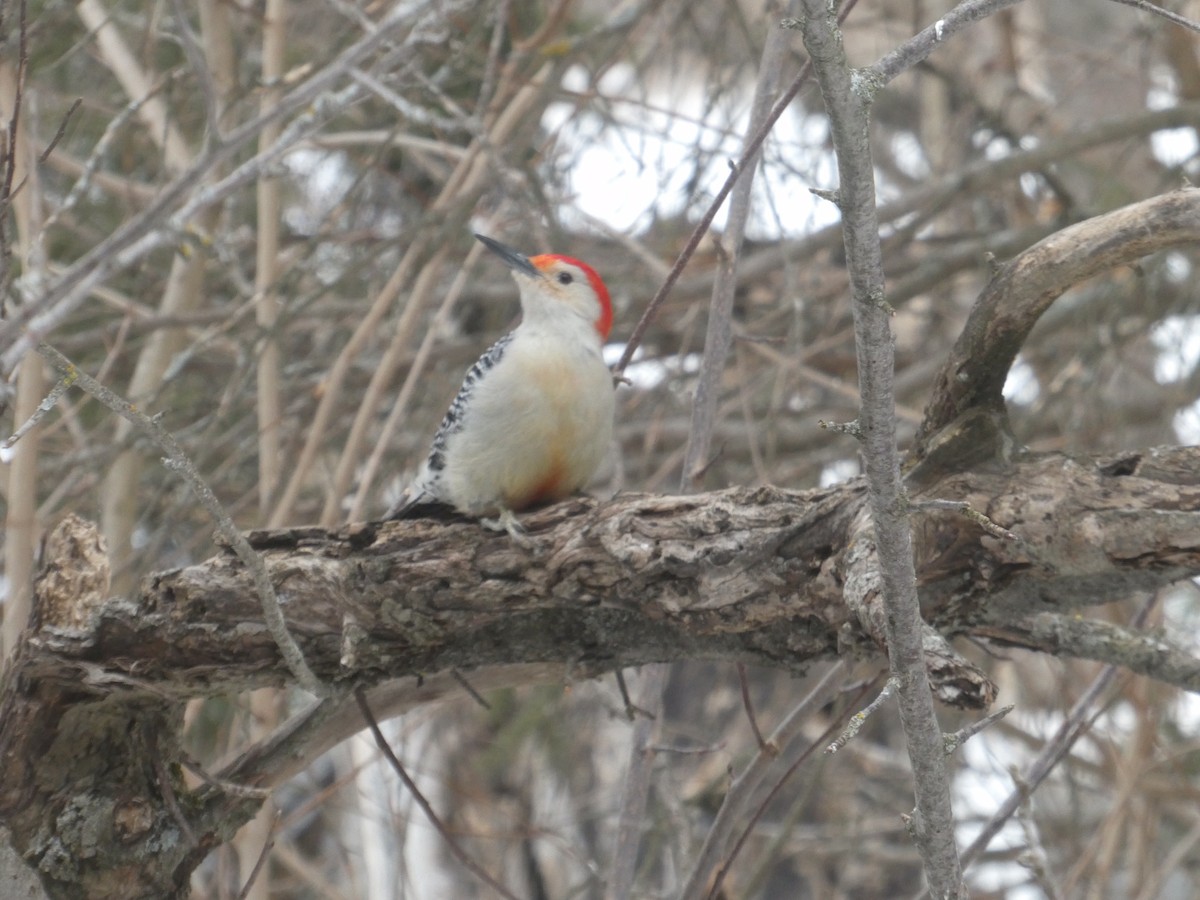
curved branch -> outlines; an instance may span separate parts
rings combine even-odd
[[[1200,191],[1188,188],[1136,203],[1063,229],[1043,240],[1000,267],[972,309],[962,333],[936,377],[931,398],[913,448],[913,458],[923,462],[938,446],[937,435],[953,424],[979,414],[1004,419],[1002,390],[1009,370],[1038,318],[1070,287],[1114,267],[1133,263],[1151,253],[1200,242]]]

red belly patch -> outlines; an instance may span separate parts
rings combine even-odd
[[[560,499],[569,491],[565,483],[565,475],[563,463],[559,460],[549,467],[541,479],[527,488],[516,492],[509,499],[509,508],[515,512]]]

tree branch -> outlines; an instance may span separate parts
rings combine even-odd
[[[1130,205],[1055,232],[1001,267],[977,300],[956,343],[938,373],[912,453],[922,467],[921,480],[978,462],[980,457],[994,458],[1012,450],[1006,447],[1007,424],[1002,390],[1010,367],[1038,319],[1069,287],[1114,267],[1131,264],[1146,255],[1179,246],[1194,246],[1200,239],[1200,191],[1188,188]]]
[[[895,413],[895,355],[888,307],[884,298],[884,280],[869,133],[869,111],[877,86],[849,68],[839,29],[825,0],[805,0],[802,31],[829,117],[838,166],[838,192],[851,290],[858,374],[862,401],[859,415],[874,545],[858,540],[858,560],[876,556],[876,566],[856,566],[861,600],[878,595],[882,602],[884,631],[892,675],[898,681],[899,710],[914,776],[916,807],[911,830],[924,864],[925,875],[935,896],[949,900],[963,894],[941,730],[936,717],[923,651],[924,626],[918,602],[911,533],[900,476]],[[878,571],[878,586],[868,572]]]
[[[849,574],[872,549],[855,535],[867,503],[860,480],[815,492],[741,488],[687,497],[624,496],[605,504],[578,499],[527,516],[545,551],[537,558],[472,522],[410,522],[252,532],[245,537],[265,564],[292,633],[318,677],[335,688],[362,685],[380,717],[463,692],[449,672],[459,668],[479,687],[583,679],[623,667],[681,659],[716,658],[794,670],[847,653],[871,652],[881,641],[848,604]],[[157,758],[168,773],[184,761],[177,732],[186,699],[286,683],[292,678],[265,623],[253,576],[233,552],[145,579],[134,597],[108,598],[106,563],[95,533],[72,516],[47,540],[47,566],[35,586],[35,619],[19,645],[0,692],[0,810],[19,849],[63,895],[154,897],[172,896],[204,854],[255,813],[262,796],[221,786],[265,787],[277,783],[362,726],[353,705],[322,698],[258,746],[224,764],[200,761],[216,778],[192,792],[181,780],[169,786],[197,842],[191,845],[161,788],[145,779]],[[1200,448],[1182,446],[1091,460],[1054,454],[1024,459],[1005,472],[963,474],[938,484],[937,494],[961,497],[1021,539],[996,539],[955,510],[935,509],[915,517],[915,561],[927,622],[925,657],[940,695],[962,706],[981,706],[991,696],[987,681],[953,653],[943,633],[1009,640],[995,630],[997,621],[1021,622],[1033,612],[1065,613],[1200,575]],[[1145,657],[1138,670],[1173,681],[1173,659]],[[932,637],[950,654],[941,658],[927,652]],[[89,840],[94,832],[113,836],[102,848]],[[130,866],[140,874],[135,883],[119,882]],[[142,738],[157,733],[153,754]]]
[[[980,628],[978,633],[997,643],[1021,647],[1056,656],[1081,658],[1116,665],[1196,693],[1200,693],[1200,660],[1162,636],[1135,632],[1110,622],[1040,612],[1012,622],[996,622]]]

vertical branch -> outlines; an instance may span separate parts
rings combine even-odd
[[[280,351],[275,329],[279,307],[275,286],[278,270],[280,202],[280,181],[270,173],[262,173],[257,182],[257,233],[255,295],[256,322],[262,334],[262,343],[257,365],[257,399],[258,429],[259,507],[262,520],[266,519],[279,478],[282,390],[280,378]],[[268,113],[278,100],[278,81],[283,76],[286,26],[286,0],[267,0],[263,27],[261,113]],[[259,152],[267,151],[278,138],[282,127],[278,119],[265,126],[259,137]]]
[[[623,786],[612,860],[604,896],[606,900],[627,900],[631,895],[634,882],[655,753],[650,744],[658,720],[650,715],[661,716],[663,692],[666,686],[669,666],[664,663],[641,667],[642,686],[636,704],[641,713],[632,728],[630,759]]]
[[[869,137],[869,108],[877,83],[849,69],[840,32],[826,0],[804,0],[804,12],[800,24],[830,120],[839,169],[839,200],[853,301],[853,314],[861,399],[859,424],[886,611],[885,628],[892,674],[899,680],[899,706],[915,780],[916,812],[911,828],[934,897],[956,898],[962,895],[962,872],[955,840],[945,753],[923,661],[922,624],[917,599],[911,532],[900,478],[895,415],[894,352],[888,307],[884,298],[884,282]]]
[[[258,450],[258,505],[261,522],[266,520],[280,477],[280,434],[282,415],[281,355],[276,329],[280,303],[275,289],[279,270],[279,236],[281,181],[272,170],[261,172],[256,183],[256,217],[257,233],[254,306],[261,342],[256,367],[256,398]],[[254,817],[241,828],[233,841],[245,900],[270,900],[273,884],[270,867],[262,865],[268,857],[277,810],[269,797]],[[279,101],[285,59],[287,0],[267,0],[263,16],[260,114],[268,115]],[[263,688],[248,694],[249,709],[244,713],[250,740],[260,739],[279,726],[285,696],[275,688]],[[267,152],[283,132],[280,118],[271,120],[258,135],[258,152]],[[253,875],[262,868],[260,877]]]
[[[161,147],[169,173],[183,172],[193,161],[184,139],[167,114],[166,104],[155,93],[154,79],[147,76],[113,24],[100,0],[84,0],[75,10],[94,35],[102,59],[116,77],[129,99],[137,104],[137,113],[151,139]],[[112,590],[119,595],[133,588],[132,539],[138,513],[138,486],[142,465],[141,455],[135,449],[122,450],[107,471],[101,490],[101,522],[113,568]],[[187,336],[182,328],[166,328],[151,333],[136,361],[126,394],[136,402],[142,402],[161,385],[163,375]],[[165,316],[177,316],[196,308],[202,294],[205,254],[197,252],[189,256],[177,255],[173,258],[158,311]],[[126,420],[118,421],[113,441],[117,447],[127,442],[134,427]],[[215,220],[215,210],[209,210],[199,217],[197,227],[207,230]]]
[[[7,505],[5,524],[4,568],[9,593],[4,606],[0,660],[7,658],[29,618],[37,531],[36,518],[40,427],[34,426],[14,447],[8,468]],[[0,118],[7,126],[10,179],[3,198],[13,204],[17,244],[22,280],[29,284],[44,274],[45,262],[35,237],[40,231],[40,190],[27,130],[20,114],[25,52],[24,41],[24,10],[22,6],[20,60],[16,69],[6,62],[0,64]],[[28,354],[18,366],[14,424],[24,422],[35,413],[45,394],[45,382],[42,360],[35,354]]]
[[[712,290],[704,350],[693,403],[689,436],[681,480],[681,488],[684,492],[697,490],[710,461],[711,438],[715,423],[719,389],[732,338],[732,311],[737,279],[737,267],[751,204],[752,191],[762,143],[754,140],[770,112],[772,96],[778,85],[781,65],[788,41],[787,32],[773,27],[767,36],[760,65],[747,133],[743,141],[741,160],[737,163],[729,162],[732,169],[742,169],[732,191],[729,214],[716,278]],[[767,16],[773,20],[780,14],[775,10]]]
[[[11,93],[11,110],[5,114],[0,133],[0,319],[6,319],[9,315],[7,304],[12,277],[12,247],[8,229],[7,209],[11,203],[16,174],[16,161],[17,130],[20,118],[21,92],[19,88],[23,83],[27,64],[27,40],[26,5],[25,0],[21,0],[17,33],[17,56],[18,66],[13,80],[17,87]],[[0,49],[11,53],[12,37],[5,38],[6,33],[3,28],[5,0],[0,0]]]

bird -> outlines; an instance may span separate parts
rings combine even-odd
[[[528,256],[486,235],[474,235],[509,268],[518,287],[522,317],[516,328],[499,339],[471,366],[433,439],[430,451],[403,495],[387,512],[385,520],[412,518],[431,506],[449,506],[492,530],[505,531],[517,542],[529,543],[515,513],[563,499],[585,487],[595,473],[611,445],[615,408],[615,384],[601,352],[613,325],[613,311],[609,292],[597,271],[577,258],[553,253]]]

